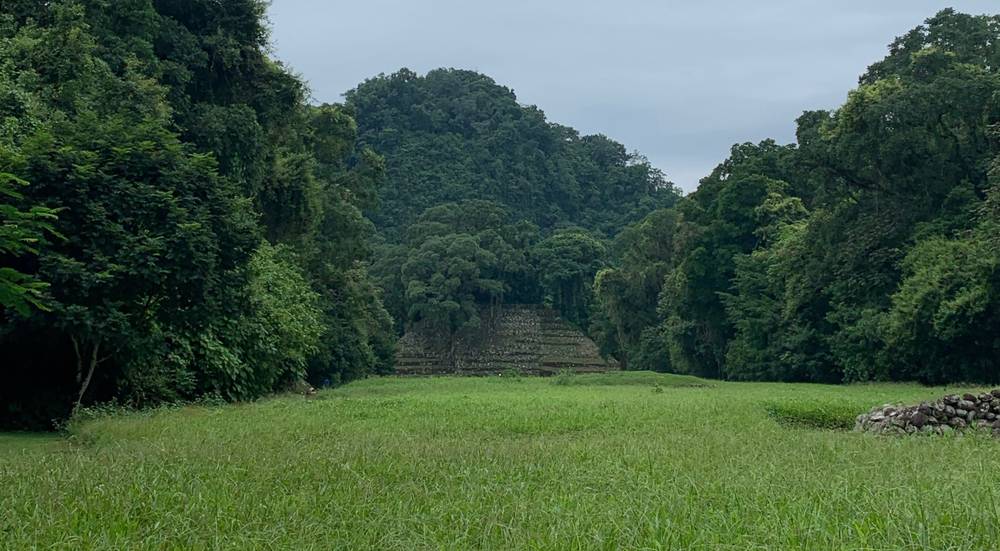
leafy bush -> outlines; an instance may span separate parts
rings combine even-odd
[[[553,384],[561,386],[566,386],[574,383],[575,374],[570,370],[565,368],[560,370],[553,379]]]
[[[766,401],[763,406],[768,415],[780,423],[822,429],[835,429],[848,430],[853,428],[857,417],[865,408],[855,403],[842,401],[812,401]]]

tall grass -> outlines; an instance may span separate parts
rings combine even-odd
[[[1000,443],[987,438],[891,438],[777,422],[767,404],[801,409],[812,403],[867,408],[887,402],[914,402],[954,391],[903,385],[846,386],[712,383],[709,387],[676,386],[658,375],[629,373],[578,379],[561,386],[550,379],[506,378],[369,379],[310,399],[292,396],[235,406],[199,406],[93,419],[73,426],[71,438],[0,436],[0,549],[874,549],[993,549],[1000,540]]]

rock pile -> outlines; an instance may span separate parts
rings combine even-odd
[[[944,433],[969,429],[983,429],[992,430],[994,436],[1000,436],[1000,388],[989,393],[978,394],[950,395],[934,402],[924,402],[918,405],[909,407],[886,405],[874,408],[870,412],[857,417],[855,430],[884,434]]]

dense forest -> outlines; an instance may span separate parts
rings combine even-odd
[[[391,371],[395,337],[417,323],[446,338],[480,323],[485,306],[503,303],[547,303],[588,333],[627,369],[648,369],[738,380],[842,382],[881,380],[1000,381],[1000,18],[943,11],[893,42],[887,57],[868,68],[842,108],[804,113],[797,121],[797,144],[741,144],[685,198],[642,156],[603,136],[586,136],[548,121],[538,108],[520,105],[512,91],[475,72],[441,69],[422,76],[406,70],[368,80],[346,94],[343,104],[311,105],[305,82],[270,57],[264,1],[128,0],[7,0],[0,14],[0,352],[0,426],[47,427],[82,405],[110,401],[137,407],[208,396],[249,401],[306,378],[318,386]]]
[[[673,209],[655,213],[617,238],[619,263],[597,275],[596,292],[601,309],[605,347],[636,368],[653,368],[738,380],[816,381],[917,380],[929,383],[1000,381],[1000,142],[1000,16],[969,16],[946,9],[893,42],[888,56],[870,67],[839,110],[806,112],[797,120],[797,144],[782,146],[771,141],[741,145]]]
[[[391,320],[366,269],[373,226],[361,213],[371,207],[384,176],[383,158],[357,142],[357,124],[341,106],[309,107],[304,83],[269,57],[264,1],[130,0],[125,2],[9,0],[0,15],[0,217],[0,301],[4,305],[0,344],[4,375],[0,390],[0,426],[43,426],[67,415],[76,405],[111,400],[135,406],[214,395],[229,400],[253,399],[307,376],[316,382],[335,382],[391,369],[394,336]]]
[[[358,120],[359,142],[385,155],[388,184],[379,190],[380,208],[370,215],[382,234],[392,241],[402,238],[401,231],[417,220],[426,209],[446,203],[467,200],[484,200],[500,204],[545,231],[575,225],[607,238],[657,208],[672,206],[678,193],[646,159],[603,135],[581,136],[574,129],[548,122],[539,108],[519,105],[513,92],[484,75],[464,70],[435,70],[422,77],[405,69],[394,74],[370,79],[346,94],[346,105]]]

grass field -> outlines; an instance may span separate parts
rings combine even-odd
[[[1000,442],[986,437],[883,437],[813,427],[892,401],[913,402],[957,390],[903,385],[829,386],[781,384],[705,383],[696,379],[649,374],[618,374],[548,378],[499,378],[371,379],[308,398],[293,395],[246,405],[178,408],[95,419],[72,426],[69,437],[0,435],[0,549],[14,549],[746,549],[995,549],[1000,547]]]

